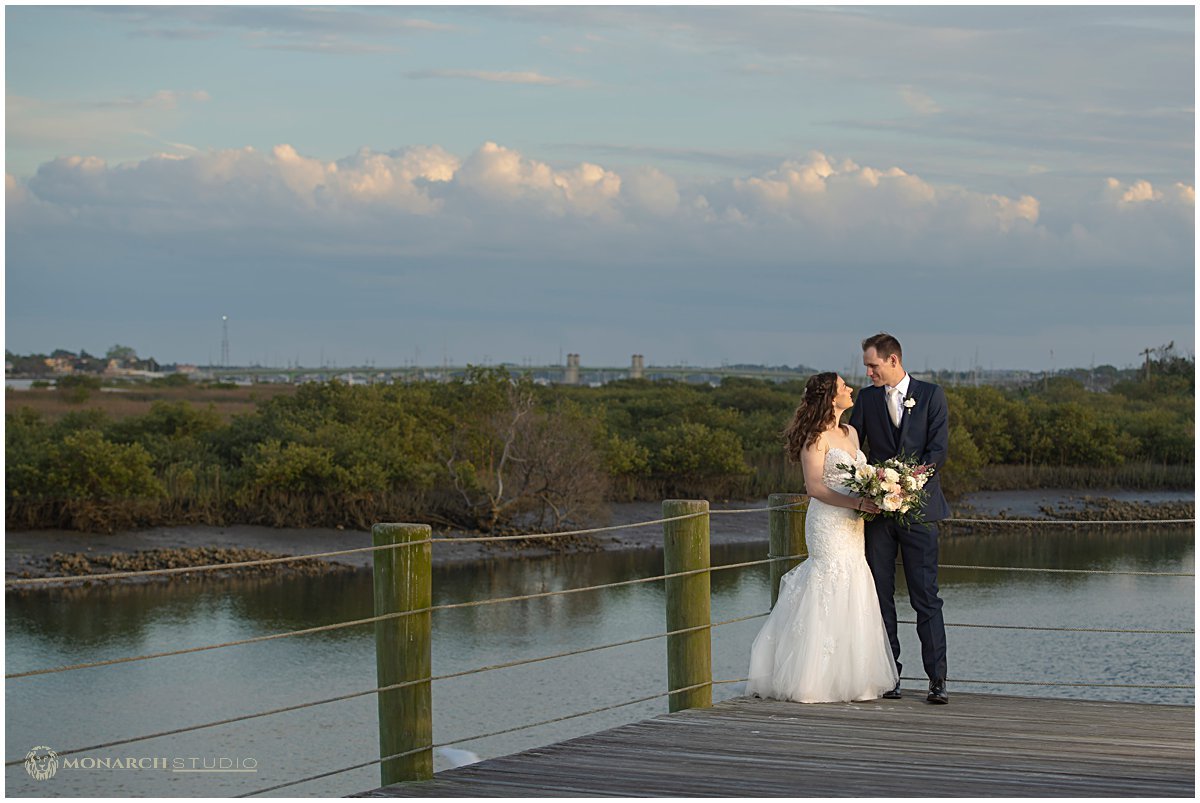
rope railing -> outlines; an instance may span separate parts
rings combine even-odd
[[[1016,630],[1023,631],[1065,632],[1137,634],[1148,635],[1195,635],[1195,630],[1137,629],[1069,627],[991,624],[989,623],[955,623],[945,622],[946,627]],[[898,620],[898,624],[917,625],[916,620]]]
[[[996,685],[1007,685],[1049,687],[1121,688],[1128,689],[1175,690],[1184,690],[1195,689],[1195,684],[1155,684],[1139,683],[1135,684],[1053,681],[1025,681],[1003,680],[968,679],[951,677],[947,679],[947,683],[962,683]],[[925,682],[928,678],[903,676],[900,680],[918,681]]]
[[[138,655],[128,658],[116,658],[88,663],[9,673],[5,677],[6,681],[40,675],[53,675],[57,673],[148,660],[202,652],[227,647],[234,647],[296,636],[303,636],[348,628],[436,611],[444,611],[534,599],[613,588],[695,575],[725,569],[736,569],[808,557],[803,555],[790,555],[740,563],[727,563],[704,569],[693,569],[674,573],[574,588],[564,588],[552,591],[468,601],[468,603],[449,603],[427,607],[412,611],[402,611],[316,627],[242,639],[197,647],[187,647],[166,652]]]
[[[1176,577],[1195,577],[1194,572],[1152,572],[1128,570],[1073,569],[1028,567],[984,566],[951,564],[939,564],[938,569],[962,569],[992,571],[998,571],[1075,574],[1100,575],[1153,576]]]
[[[1106,520],[1066,519],[1008,519],[1004,518],[990,519],[950,518],[942,520],[939,524],[1004,524],[1039,525],[1048,524],[1071,525],[1079,526],[1084,525],[1137,525],[1160,524],[1190,524],[1195,523],[1195,518],[1179,519]]]
[[[6,579],[4,585],[15,587],[54,583],[121,579],[245,568],[285,563],[289,563],[420,545],[433,542],[434,538],[375,546],[332,551],[319,553],[235,562],[184,567],[78,575],[64,575],[51,577]]]
[[[429,608],[389,614],[299,630],[177,650],[34,670],[5,674],[6,680],[58,673],[182,655],[291,637],[346,628],[443,609],[443,605]],[[946,623],[946,627],[956,627],[1055,632],[1079,632],[1172,635],[1195,635],[1195,630],[1087,628],[1011,625],[976,623]],[[713,626],[767,616],[763,613],[726,622],[715,623]],[[803,555],[772,558],[772,560],[795,559]],[[639,641],[634,640],[605,646],[618,646]],[[911,620],[900,620],[900,624],[917,624]],[[553,594],[564,592],[546,592]]]
[[[965,679],[949,677],[947,683],[961,683],[1050,687],[1124,688],[1164,690],[1182,690],[1195,689],[1195,684],[1133,684],[1054,681],[1023,681],[1001,680]],[[713,681],[713,685],[720,685],[747,682],[749,677],[738,679]],[[899,680],[926,682],[927,678],[918,677],[902,676]]]
[[[805,558],[806,553],[787,556],[771,556],[762,560],[743,562],[597,585],[459,603],[451,603],[410,611],[387,614],[299,630],[164,652],[6,674],[6,680],[71,671],[194,653],[364,625],[428,612],[528,600],[619,587],[687,576],[708,572],[747,567],[778,561]],[[1117,570],[1067,569],[1027,567],[996,567],[950,564],[943,564],[938,568],[1021,572],[1148,576],[1194,577],[1194,573],[1180,572],[1146,572]],[[1184,633],[1193,631],[1171,631],[1092,629],[1099,632],[1162,633]],[[1015,629],[1037,629],[1018,626],[1006,626]],[[1078,632],[1090,632],[1087,628]]]
[[[794,509],[803,503],[754,508],[741,508],[705,511],[633,523],[555,532],[511,535],[433,538],[382,545],[264,559],[187,567],[76,575],[61,575],[49,577],[5,579],[5,585],[13,588],[60,583],[124,579],[137,577],[162,576],[198,572],[237,569],[321,559],[429,544],[468,543],[491,543],[511,541],[524,541],[610,532],[652,526],[704,516],[745,514]],[[943,520],[940,524],[1022,524],[1107,525],[1183,524],[1194,523],[1196,519],[1098,520],[1017,519],[978,519],[955,518]]]
[[[483,734],[430,745],[410,750],[339,769],[242,794],[236,797],[249,797],[363,768],[437,748],[479,740],[517,731],[568,720],[654,700],[663,697],[713,685],[713,681],[691,685],[622,703],[600,707],[581,712]]]
[[[67,755],[107,748],[249,720],[357,698],[372,694],[396,690],[421,684],[473,675],[495,670],[510,668],[598,651],[736,623],[769,615],[762,613],[729,620],[640,637],[623,641],[566,651],[550,655],[523,659],[414,680],[284,707],[145,735],[91,746],[57,751],[58,755]],[[23,763],[25,758],[7,760],[5,767]]]
[[[119,746],[141,741],[200,730],[347,700],[435,681],[445,680],[584,654],[617,647],[630,645],[671,636],[743,622],[768,616],[768,611],[718,622],[625,640],[547,655],[490,665],[366,690],[362,690],[338,696],[200,724],[84,747],[57,751],[59,755],[67,755]],[[962,623],[947,623],[946,627],[972,627],[1029,630],[1159,634],[1194,634],[1194,631],[1043,627]],[[1105,684],[1001,681],[969,680],[955,679],[955,682],[986,683],[1043,686],[1063,685],[1068,686],[1090,686],[1124,688],[1187,689],[1195,687],[1183,685]],[[23,763],[23,757],[5,762],[5,766],[12,766]],[[335,774],[388,759],[381,759],[377,761],[330,773]],[[75,667],[67,667],[46,671],[51,672],[68,670],[92,665],[82,665]],[[739,680],[712,681],[715,685],[745,681]],[[507,732],[546,723],[537,723],[503,731]],[[900,620],[899,624],[915,624],[915,621]],[[907,676],[904,680],[920,680]],[[634,703],[624,703],[613,707],[619,707]],[[667,692],[654,697],[676,693]],[[26,676],[33,673],[24,673],[17,676]]]
[[[186,567],[79,575],[66,575],[50,577],[6,579],[4,585],[18,587],[58,582],[107,580],[243,568],[318,559],[437,543],[497,542],[543,538],[553,538],[639,528],[703,516],[717,511],[709,511],[620,525],[538,534],[495,536],[432,538],[408,541],[382,545],[274,558]],[[794,508],[798,503],[788,505],[763,508],[743,509],[722,512],[758,512]]]
[[[182,655],[291,637],[348,628],[432,611],[433,607],[387,614],[298,630],[260,636],[214,644],[128,657],[6,674],[6,680],[121,664]]]

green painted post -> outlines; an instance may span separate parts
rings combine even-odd
[[[769,551],[771,557],[777,557],[806,554],[805,531],[805,520],[807,505],[801,505],[809,498],[802,494],[777,493],[769,495],[768,506],[774,508],[786,505],[798,505],[790,509],[770,510],[769,515]],[[770,565],[771,606],[773,609],[778,597],[780,578],[802,561],[798,558],[785,561],[773,561]]]
[[[667,636],[668,689],[677,689],[704,683],[708,685],[669,696],[669,710],[673,712],[689,708],[711,707],[712,702],[710,587],[710,574],[706,571],[683,577],[666,579],[666,614],[668,631],[705,626],[693,632]],[[664,523],[664,566],[666,574],[710,568],[710,555],[708,502],[704,500],[665,500],[663,504],[663,519],[700,512],[705,515]]]
[[[378,693],[380,758],[421,748],[421,752],[383,762],[381,766],[381,781],[384,786],[405,781],[426,780],[433,777],[431,683],[427,682]],[[431,543],[374,551],[374,592],[375,616],[424,609],[431,607]],[[431,612],[426,612],[375,622],[378,687],[431,677]],[[377,546],[430,540],[430,525],[383,523],[372,527],[373,544]]]

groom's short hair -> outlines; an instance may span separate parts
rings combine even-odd
[[[898,360],[902,360],[902,350],[901,345],[895,337],[886,333],[879,333],[862,340],[862,349],[864,352],[873,347],[881,358],[886,358],[895,355]]]

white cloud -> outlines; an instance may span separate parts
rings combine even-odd
[[[429,187],[437,183],[450,182],[460,165],[458,158],[439,147],[418,146],[385,154],[363,149],[353,156],[324,167],[325,175],[318,177],[312,167],[308,167],[309,189],[314,200],[355,209],[378,207],[389,211],[400,211],[421,215],[433,213],[442,206],[440,202],[430,196]]]
[[[401,16],[403,9],[382,7],[354,9],[344,8],[309,7],[167,6],[144,6],[140,7],[97,7],[93,12],[123,19],[136,27],[131,31],[130,36],[175,39],[213,38],[227,31],[245,31],[248,38],[268,36],[286,40],[305,37],[314,33],[339,36],[385,37],[416,32],[443,32],[456,30],[456,26],[425,19]]]
[[[282,41],[260,41],[261,37],[247,35],[245,38],[251,42],[249,46],[255,49],[288,51],[325,54],[394,54],[403,53],[405,49],[392,45],[356,41],[337,36],[324,36],[313,39],[289,39]]]
[[[5,173],[5,182],[6,204],[10,205],[23,203],[28,200],[29,194],[27,188],[20,183],[12,174]]]
[[[410,79],[422,79],[441,78],[474,80],[491,83],[501,83],[552,86],[585,86],[586,82],[573,79],[548,76],[535,71],[488,71],[476,70],[433,69],[407,73]]]
[[[940,106],[928,95],[908,85],[900,86],[900,95],[905,104],[914,110],[921,114],[935,114],[941,111]]]
[[[1188,216],[1194,215],[1195,193],[1194,186],[1179,182],[1175,182],[1165,191],[1155,187],[1149,180],[1137,179],[1126,184],[1113,177],[1106,178],[1104,198],[1107,202],[1128,213],[1140,208],[1159,208]]]
[[[27,186],[35,198],[101,223],[122,227],[130,234],[216,230],[243,231],[265,227],[277,232],[296,226],[301,236],[312,226],[326,234],[341,232],[346,235],[395,215],[422,216],[435,213],[443,203],[430,195],[430,186],[449,181],[459,169],[459,160],[441,148],[418,146],[390,153],[376,153],[366,149],[334,163],[300,155],[291,145],[282,144],[265,153],[249,148],[210,151],[188,156],[162,155],[132,163],[110,165],[94,157],[64,157],[42,165]]]
[[[1144,180],[1105,182],[1092,202],[1081,198],[1075,211],[1057,205],[1048,216],[1044,202],[1029,194],[1010,196],[933,183],[896,166],[874,167],[816,152],[755,174],[681,187],[673,177],[652,166],[618,171],[590,162],[558,166],[490,141],[462,159],[438,146],[415,146],[384,153],[364,149],[334,162],[306,156],[284,143],[266,152],[247,147],[110,164],[94,157],[68,156],[43,164],[26,185],[8,176],[9,236],[16,242],[29,235],[24,226],[39,219],[68,240],[83,230],[105,228],[114,236],[130,238],[191,235],[226,239],[228,246],[296,252],[319,240],[323,252],[426,253],[450,258],[498,247],[536,262],[606,253],[617,263],[633,266],[649,249],[712,271],[729,264],[808,264],[858,266],[916,265],[941,274],[1053,266],[1065,269],[1148,262],[1157,267],[1176,263],[1191,250],[1194,188],[1181,182],[1159,190]]]
[[[136,110],[141,109],[151,109],[172,110],[177,108],[181,101],[208,102],[212,96],[205,90],[188,91],[168,90],[158,90],[149,96],[143,97],[126,97],[110,100],[98,101],[93,104],[96,108],[107,109],[107,108]]]
[[[676,182],[671,177],[652,167],[642,167],[631,171],[624,179],[622,185],[622,195],[633,210],[660,216],[669,216],[677,210],[680,202],[680,195]]]
[[[48,146],[66,151],[93,150],[99,147],[110,147],[136,141],[142,150],[147,139],[167,145],[155,132],[187,113],[193,105],[211,101],[211,95],[205,90],[179,90],[163,89],[148,95],[66,101],[50,101],[18,95],[9,95],[6,100],[6,132],[9,149],[34,148],[42,150]]]
[[[526,158],[518,152],[488,141],[467,158],[454,178],[454,185],[489,201],[502,203],[519,201],[526,205],[521,208],[537,211],[556,217],[571,214],[611,218],[616,213],[613,204],[622,186],[618,175],[595,164],[583,163],[568,170],[557,170],[546,163]]]
[[[1008,228],[1018,221],[1024,221],[1031,224],[1037,223],[1039,215],[1040,205],[1036,198],[1026,195],[1013,199],[993,194],[988,197],[989,206],[993,209],[997,220],[1002,227]]]
[[[826,240],[845,238],[851,250],[861,250],[868,241],[876,244],[882,255],[889,253],[887,241],[928,245],[948,232],[953,243],[966,245],[973,234],[988,237],[1009,232],[1017,225],[1035,226],[1041,213],[1038,199],[1028,195],[1012,198],[951,187],[938,187],[895,166],[884,169],[861,166],[848,159],[837,163],[821,152],[812,152],[805,161],[789,161],[763,175],[734,180],[732,205],[743,213],[743,219],[779,217],[812,225],[814,235]]]
[[[1163,197],[1162,193],[1154,189],[1151,183],[1145,180],[1138,180],[1125,187],[1116,178],[1109,178],[1106,182],[1112,196],[1118,198],[1121,204],[1136,204],[1151,201],[1160,201]]]

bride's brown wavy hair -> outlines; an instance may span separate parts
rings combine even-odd
[[[837,390],[837,374],[833,372],[825,372],[812,375],[806,385],[803,399],[796,410],[792,419],[783,432],[786,453],[791,462],[800,462],[803,449],[815,442],[821,433],[835,421],[833,403]]]

